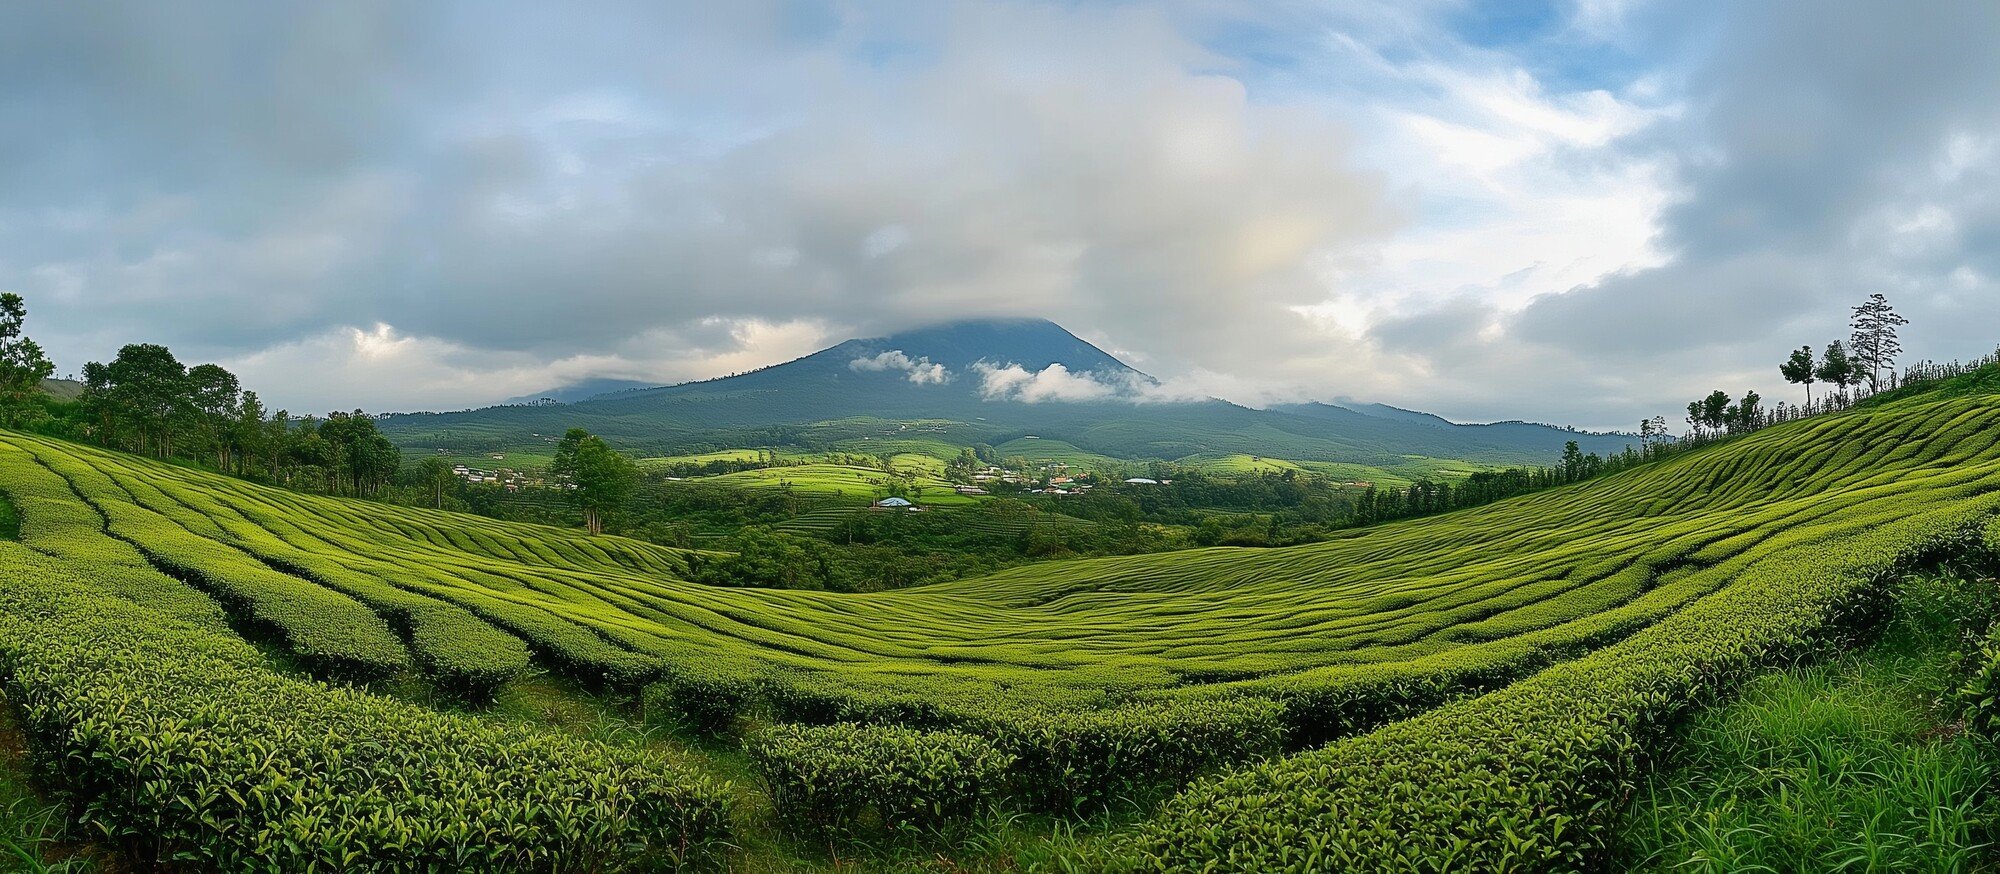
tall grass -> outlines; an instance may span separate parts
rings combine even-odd
[[[65,855],[61,842],[64,823],[59,808],[44,801],[30,784],[24,742],[4,694],[0,696],[0,874],[50,874],[54,872],[78,872],[89,870],[81,859],[50,861]]]
[[[2000,806],[1986,790],[2000,774],[1992,749],[1964,731],[1950,702],[1965,652],[1965,628],[1984,628],[1993,613],[1994,583],[1927,576],[1907,582],[1899,595],[1897,617],[1877,643],[1833,662],[1777,672],[1750,683],[1738,700],[1700,715],[1689,725],[1667,767],[1647,781],[1624,826],[1625,868],[1670,871],[1847,871],[1951,872],[1991,870]]]

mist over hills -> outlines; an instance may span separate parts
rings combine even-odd
[[[1050,321],[1038,319],[977,319],[924,327],[883,337],[852,339],[793,361],[738,375],[671,386],[637,388],[627,381],[593,380],[532,396],[559,401],[454,412],[403,414],[385,418],[383,430],[406,447],[497,447],[578,425],[638,452],[667,453],[724,445],[813,444],[881,432],[885,422],[922,423],[927,432],[961,442],[996,442],[1029,435],[1065,441],[1087,451],[1120,458],[1174,458],[1213,453],[1247,453],[1308,460],[1372,462],[1415,455],[1496,463],[1550,463],[1571,439],[1588,452],[1617,453],[1634,438],[1525,423],[1460,425],[1434,415],[1371,403],[1303,403],[1255,409],[1213,398],[1184,398],[1165,391],[1159,382]]]

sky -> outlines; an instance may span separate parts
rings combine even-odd
[[[68,374],[132,341],[166,343],[186,362],[221,362],[276,409],[463,409],[598,376],[672,383],[776,364],[846,339],[970,316],[1045,316],[1188,394],[1256,404],[1346,397],[1432,411],[1460,421],[1526,419],[1625,430],[1716,388],[1798,400],[1775,370],[1790,349],[1845,338],[1850,307],[1880,291],[1908,318],[1905,360],[1972,358],[2000,345],[2000,3],[1718,0],[1117,2],[354,3],[72,3],[0,5],[0,288],[28,298],[30,331]]]

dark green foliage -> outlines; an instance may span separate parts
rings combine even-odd
[[[1034,809],[1063,814],[1092,813],[1116,803],[1141,804],[1218,767],[1252,761],[1279,752],[1284,736],[1277,703],[1261,699],[1196,700],[1129,704],[1104,710],[1031,711],[998,716],[980,729],[1013,758],[1022,803]]]
[[[19,427],[32,417],[41,414],[42,400],[47,396],[42,384],[54,373],[54,367],[38,344],[22,332],[27,313],[24,299],[18,293],[0,293],[0,423],[10,427]]]
[[[662,671],[660,680],[644,688],[641,701],[644,712],[652,719],[667,718],[677,720],[697,733],[711,736],[724,734],[734,728],[739,717],[761,697],[764,678],[755,668],[741,663],[693,657],[669,663]]]
[[[587,529],[593,534],[602,534],[606,516],[619,510],[626,504],[636,487],[638,479],[637,468],[628,457],[612,449],[601,439],[580,428],[570,428],[561,441],[549,469],[550,478],[563,492],[566,499],[581,511]]]
[[[781,824],[794,836],[816,841],[951,835],[993,809],[1013,759],[985,740],[965,733],[843,723],[827,726],[776,725],[752,738],[746,748],[767,789]]]

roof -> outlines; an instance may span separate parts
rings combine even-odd
[[[889,497],[876,502],[874,506],[885,507],[908,507],[913,505],[909,500],[899,497]]]
[[[1135,477],[1123,481],[1128,484],[1159,484],[1159,481],[1151,478]]]

